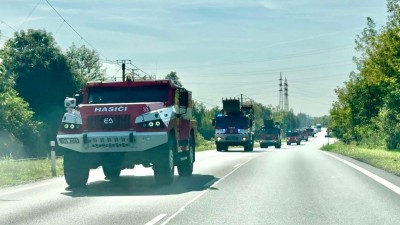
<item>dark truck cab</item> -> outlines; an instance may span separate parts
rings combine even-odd
[[[259,133],[259,137],[260,147],[263,148],[267,148],[270,146],[275,146],[275,148],[281,148],[281,137],[280,133],[281,133],[280,125],[281,124],[277,123],[274,124],[273,120],[264,120],[264,127],[262,127]]]

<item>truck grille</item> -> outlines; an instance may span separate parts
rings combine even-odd
[[[87,119],[87,129],[92,130],[112,130],[129,129],[130,127],[130,115],[97,115],[95,116],[89,116]]]

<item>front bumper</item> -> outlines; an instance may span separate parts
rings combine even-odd
[[[260,144],[267,145],[274,145],[278,143],[278,141],[276,140],[260,140]]]
[[[57,142],[59,146],[76,151],[88,153],[109,152],[139,152],[148,150],[168,142],[168,136],[167,132],[146,132],[125,131],[121,132],[92,132],[77,134],[61,134],[57,135]]]
[[[250,135],[248,134],[217,134],[219,135],[215,135],[215,141],[216,143],[233,144],[237,144],[239,145],[244,144],[250,141],[251,141]]]

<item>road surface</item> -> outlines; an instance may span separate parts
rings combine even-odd
[[[115,181],[105,181],[101,169],[92,170],[87,187],[70,191],[62,177],[0,190],[0,225],[32,224],[49,225],[91,224],[95,225],[110,224],[157,224],[297,224],[400,224],[400,178],[356,161],[318,150],[327,140],[321,132],[319,135],[300,145],[283,146],[279,149],[270,148],[266,149],[255,148],[254,152],[244,152],[240,149],[224,152],[210,151],[198,152],[193,177],[179,178],[176,174],[174,183],[170,186],[156,186],[154,182],[151,169],[138,167],[133,170],[124,170],[120,179]]]

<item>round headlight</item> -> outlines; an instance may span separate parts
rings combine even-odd
[[[142,125],[143,128],[146,128],[147,126],[146,122],[145,124],[144,122]]]
[[[72,123],[70,126],[70,129],[74,129],[75,127],[74,123],[73,125]]]
[[[69,124],[65,123],[67,124],[64,124],[64,128],[67,129],[69,128]]]
[[[152,122],[150,122],[148,123],[149,127],[153,127],[154,125],[154,123]]]
[[[157,127],[161,125],[160,121],[156,121],[155,124]]]

